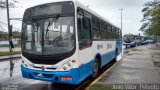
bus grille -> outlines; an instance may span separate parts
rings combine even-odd
[[[44,64],[51,65],[56,64],[62,60],[60,59],[50,59],[36,58],[28,58],[32,63],[39,64]]]
[[[30,54],[22,51],[22,55],[26,58],[33,63],[37,64],[41,64],[52,65],[56,64],[61,61],[71,56],[71,54],[72,56],[75,50],[74,48],[72,51],[68,53],[61,54],[57,55],[59,54],[55,55],[42,55]]]

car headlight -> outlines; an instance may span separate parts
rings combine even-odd
[[[63,67],[60,67],[59,71],[68,71],[72,69],[72,68],[75,64],[76,60],[72,60],[68,62],[63,65],[61,66]]]

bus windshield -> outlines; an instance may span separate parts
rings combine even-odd
[[[23,29],[24,33],[22,37],[23,41],[23,50],[24,50],[35,53],[39,52],[39,53],[43,51],[44,53],[49,54],[56,54],[65,53],[71,51],[74,47],[74,32],[73,21],[73,17],[69,16],[70,17],[59,17],[56,21],[52,22],[52,20],[55,18],[50,18],[46,19],[38,20],[23,22]]]
[[[62,5],[56,4],[51,6],[51,4],[48,4],[48,8],[47,5],[40,6],[31,8],[27,10],[26,11],[24,15],[22,29],[22,51],[28,53],[40,55],[48,55],[61,54],[65,53],[70,52],[75,48],[74,27],[74,15],[69,14],[64,10],[67,5]],[[55,7],[55,11],[52,12],[50,9]],[[75,11],[72,9],[73,11],[68,12],[70,13]],[[68,6],[70,9],[71,7],[70,5],[70,7]],[[70,3],[68,4],[71,5]],[[54,10],[53,8],[52,10]],[[57,9],[58,8],[60,9]]]

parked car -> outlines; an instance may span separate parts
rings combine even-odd
[[[153,39],[148,39],[146,40],[142,42],[141,41],[141,45],[151,44],[155,42],[154,41]]]
[[[149,43],[147,41],[143,41],[142,40],[141,45],[145,45]]]
[[[135,47],[136,45],[136,41],[132,41],[128,40],[129,41],[124,41],[123,44],[124,45],[127,47],[130,46],[131,47]]]
[[[153,39],[150,39],[146,40],[146,42],[151,44],[155,41]]]

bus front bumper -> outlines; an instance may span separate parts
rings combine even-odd
[[[48,71],[35,70],[27,68],[26,68],[22,65],[21,64],[21,69],[23,78],[25,78],[39,80],[47,81],[55,83],[59,83],[70,84],[76,85],[80,83],[79,78],[79,70],[77,69],[73,69],[67,72],[50,71]]]

